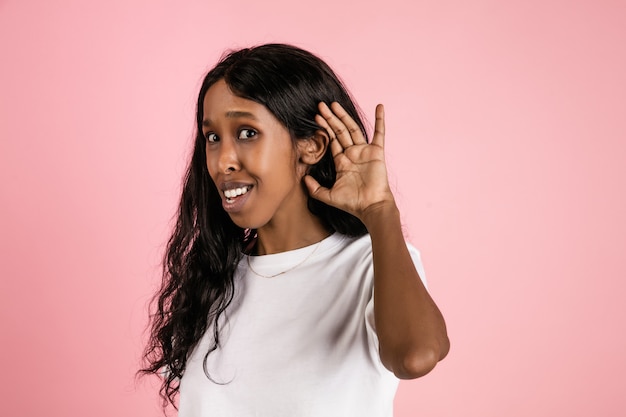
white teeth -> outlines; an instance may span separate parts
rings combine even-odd
[[[243,187],[227,190],[225,190],[224,193],[225,197],[230,199],[244,194],[248,192],[250,188],[251,187],[245,186],[247,187]]]

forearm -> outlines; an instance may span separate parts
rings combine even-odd
[[[363,219],[372,239],[374,270],[374,307],[375,321],[380,348],[380,354],[383,364],[400,378],[407,379],[419,377],[429,372],[437,362],[445,357],[450,348],[443,316],[425,288],[416,270],[402,234],[399,212],[394,202],[387,202],[371,209]]]

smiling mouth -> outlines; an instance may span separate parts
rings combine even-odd
[[[245,186],[243,187],[239,187],[231,189],[224,190],[223,193],[226,199],[226,202],[230,204],[235,202],[238,197],[247,193],[252,187],[253,186]]]

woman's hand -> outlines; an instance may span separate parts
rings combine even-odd
[[[395,204],[394,199],[389,186],[384,156],[384,108],[380,103],[376,108],[375,132],[369,145],[358,125],[338,103],[334,102],[329,108],[325,103],[319,103],[319,113],[316,117],[316,123],[325,128],[330,138],[330,147],[334,160],[337,174],[335,184],[330,188],[322,187],[313,177],[306,175],[305,182],[311,196],[327,204],[348,212],[363,221],[371,213],[376,211],[377,207],[388,203]]]

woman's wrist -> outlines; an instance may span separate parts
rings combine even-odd
[[[370,234],[375,233],[380,230],[382,232],[388,230],[396,225],[400,227],[400,213],[394,199],[389,199],[369,206],[363,213],[360,219],[366,227]]]

